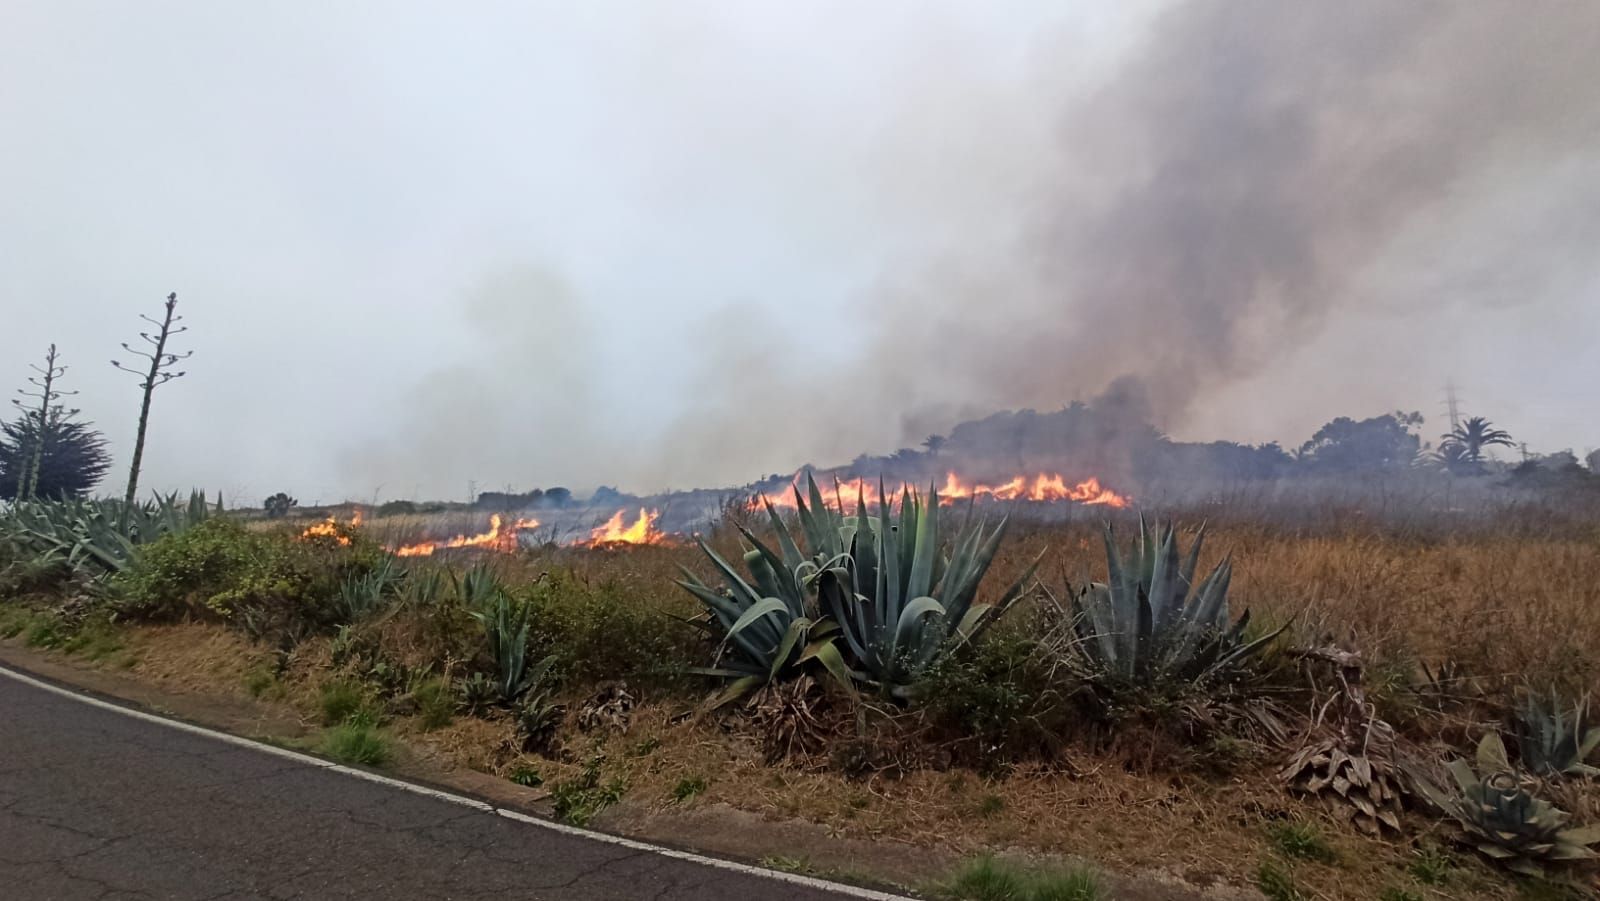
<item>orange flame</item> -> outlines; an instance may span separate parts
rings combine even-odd
[[[351,542],[349,531],[360,526],[362,522],[362,510],[357,508],[348,524],[341,526],[336,517],[330,514],[326,520],[311,525],[304,529],[298,538],[304,541],[326,539],[339,546],[349,546]]]
[[[998,485],[968,484],[953,472],[948,472],[944,484],[938,488],[941,504],[969,498],[1004,500],[1027,500],[1040,502],[1071,501],[1086,505],[1105,505],[1117,508],[1127,507],[1129,499],[1101,485],[1097,478],[1091,477],[1071,486],[1060,474],[1017,475]],[[819,491],[828,505],[849,510],[863,500],[869,507],[876,506],[876,488],[862,480],[825,487],[819,484]],[[795,508],[793,490],[785,489],[755,496],[752,500],[752,506],[759,508],[763,497],[775,507]],[[889,492],[891,501],[899,489],[891,488]],[[799,485],[801,476],[797,474],[795,484]]]
[[[868,507],[875,507],[878,503],[876,486],[859,479],[854,482],[845,482],[824,486],[819,478],[818,489],[825,503],[835,508],[850,510],[864,502]],[[762,494],[758,494],[750,498],[750,505],[757,510],[761,508],[763,498],[777,508],[795,509],[796,505],[793,488],[786,488]],[[807,494],[801,475],[797,474],[792,484],[800,489],[802,496]],[[888,489],[892,501],[899,488]]]
[[[631,524],[625,524],[624,518],[626,510],[621,508],[603,524],[592,531],[586,546],[593,547],[622,544],[661,544],[667,541],[666,535],[657,529],[655,524],[660,515],[659,511],[640,508],[638,516]]]
[[[517,519],[507,527],[499,513],[490,517],[489,531],[469,536],[464,534],[445,540],[421,542],[396,548],[393,552],[399,557],[428,556],[440,549],[479,548],[501,552],[514,552],[519,546],[518,536],[521,531],[538,527],[540,523],[535,519]]]
[[[1117,508],[1126,507],[1129,502],[1127,498],[1101,485],[1096,477],[1090,477],[1070,487],[1060,474],[1039,474],[1030,479],[1024,476],[1017,476],[1004,483],[994,486],[980,484],[967,486],[955,473],[949,472],[939,491],[942,501],[966,498],[989,497],[1000,500],[1020,499],[1043,502],[1067,500],[1087,505],[1105,505]]]

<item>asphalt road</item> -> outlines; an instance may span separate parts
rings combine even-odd
[[[304,762],[103,709],[0,675],[0,897],[8,899],[344,899],[697,899],[841,899],[849,896],[818,885],[803,885],[557,831]]]

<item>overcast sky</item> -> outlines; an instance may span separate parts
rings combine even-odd
[[[899,447],[967,416],[1020,405],[1051,409],[1128,374],[1147,383],[1159,422],[1178,437],[1298,443],[1330,417],[1420,408],[1439,432],[1444,381],[1454,377],[1467,405],[1542,451],[1600,445],[1600,133],[1600,5],[1418,4],[1420,18],[1374,2],[1296,16],[1271,3],[684,2],[267,4],[8,0],[0,14],[0,298],[0,386],[20,385],[49,342],[60,345],[77,405],[111,438],[121,480],[138,407],[136,380],[108,365],[170,290],[187,318],[188,375],[156,392],[144,483],[154,490],[200,486],[252,504],[277,489],[312,500],[464,496],[468,488],[617,484],[637,491],[731,482]]]

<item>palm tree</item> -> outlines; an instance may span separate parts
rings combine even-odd
[[[1513,446],[1512,436],[1508,432],[1494,428],[1491,422],[1483,417],[1472,417],[1458,424],[1449,434],[1443,436],[1443,443],[1459,445],[1462,459],[1473,464],[1481,463],[1484,448],[1495,445],[1504,446]]]

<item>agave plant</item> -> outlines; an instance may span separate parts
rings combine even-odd
[[[508,704],[515,702],[549,668],[550,662],[548,658],[533,667],[528,666],[527,657],[531,611],[529,605],[518,602],[503,591],[497,591],[486,605],[469,612],[483,626],[490,651],[496,664],[496,685],[501,701]]]
[[[207,519],[212,512],[202,492],[192,492],[185,504],[176,495],[158,496],[153,502],[128,506],[121,501],[77,499],[14,504],[0,519],[0,537],[30,553],[43,555],[58,552],[65,555],[69,567],[85,576],[98,577],[128,568],[140,544],[149,543],[165,534],[182,531]]]
[[[1033,575],[1037,561],[992,604],[975,604],[980,584],[997,551],[1009,520],[1003,517],[991,531],[969,506],[965,523],[956,535],[948,559],[941,545],[939,498],[932,486],[925,502],[913,492],[903,490],[897,514],[891,515],[882,483],[877,518],[870,518],[860,496],[853,525],[841,513],[836,519],[824,504],[818,527],[849,541],[844,553],[817,574],[816,585],[821,604],[838,623],[860,680],[896,696],[906,696],[911,686],[946,649],[973,639],[1024,592]]]
[[[1585,762],[1600,744],[1600,726],[1595,726],[1589,716],[1589,700],[1586,695],[1573,708],[1569,717],[1563,713],[1561,701],[1553,694],[1547,698],[1531,694],[1526,699],[1516,719],[1516,733],[1522,766],[1536,775],[1547,777],[1600,775],[1600,769]]]
[[[903,490],[896,515],[881,484],[878,515],[869,517],[864,499],[859,499],[854,517],[828,507],[813,478],[807,476],[807,498],[795,488],[796,514],[806,546],[805,552],[771,504],[765,505],[778,548],[770,548],[742,525],[748,580],[701,541],[727,588],[717,591],[688,572],[680,584],[702,601],[723,638],[717,666],[700,672],[736,677],[717,703],[727,702],[778,677],[786,669],[816,659],[847,689],[857,682],[900,698],[943,650],[975,636],[991,618],[1023,593],[1032,568],[993,604],[975,605],[978,586],[994,557],[1005,528],[1005,519],[990,532],[970,515],[946,559],[940,538],[938,495],[932,490],[926,499]]]
[[[805,556],[782,520],[768,502],[767,510],[781,549],[775,552],[741,525],[740,530],[748,544],[743,556],[748,580],[701,539],[699,543],[726,585],[721,591],[707,584],[686,568],[679,584],[702,602],[709,616],[708,631],[722,635],[713,666],[692,670],[701,674],[732,678],[728,688],[713,699],[712,707],[728,703],[779,677],[786,670],[816,659],[848,690],[852,678],[834,641],[840,626],[821,617],[809,589],[817,574],[841,553],[842,538],[819,530],[812,511],[799,502],[811,556]],[[820,498],[813,481],[811,488],[814,498]]]
[[[1414,779],[1421,794],[1460,826],[1463,841],[1487,857],[1517,873],[1541,877],[1549,864],[1595,859],[1596,855],[1590,846],[1600,842],[1600,825],[1577,829],[1566,828],[1571,815],[1532,795],[1526,783],[1508,762],[1505,746],[1498,734],[1491,733],[1483,738],[1477,749],[1477,770],[1464,760],[1455,760],[1447,766],[1456,786],[1453,792],[1424,777]]]
[[[555,701],[555,681],[552,675],[552,668],[556,660],[553,654],[541,659],[530,667],[522,684],[521,697],[514,706],[513,717],[524,750],[543,752],[551,748],[564,708]]]
[[[348,574],[341,585],[335,608],[341,622],[347,624],[354,623],[376,610],[385,600],[398,594],[407,575],[404,569],[394,564],[393,558],[385,556],[377,567],[360,574]]]
[[[1067,591],[1072,598],[1076,638],[1073,649],[1088,678],[1101,685],[1151,687],[1172,684],[1188,687],[1204,684],[1234,672],[1278,636],[1284,627],[1249,641],[1245,637],[1250,618],[1248,610],[1231,621],[1227,595],[1233,570],[1225,558],[1197,585],[1194,580],[1205,532],[1201,528],[1187,554],[1180,558],[1175,526],[1169,524],[1153,534],[1141,516],[1138,539],[1127,559],[1119,552],[1111,525],[1106,526],[1104,537],[1108,566],[1108,582],[1091,584],[1079,592]]]

